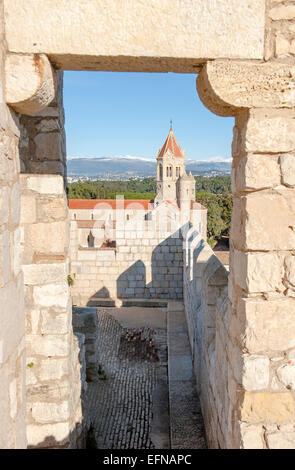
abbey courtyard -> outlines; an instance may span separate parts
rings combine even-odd
[[[294,60],[295,2],[291,0],[216,0],[211,2],[167,0],[131,1],[51,0],[0,0],[1,63],[0,144],[0,449],[79,449],[93,447],[100,449],[295,449],[295,279],[294,190],[295,127]],[[63,101],[63,70],[196,73],[196,90],[205,107],[218,116],[233,116],[232,171],[233,212],[231,221],[229,269],[220,261],[207,242],[207,209],[195,200],[195,179],[186,169],[186,156],[177,139],[177,129],[170,129],[157,154],[157,193],[154,200],[127,200],[118,195],[116,199],[80,200],[66,198],[67,167]]]

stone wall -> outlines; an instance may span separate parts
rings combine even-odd
[[[79,361],[79,342],[72,332],[72,308],[70,290],[68,283],[69,267],[69,220],[64,178],[65,174],[65,140],[63,124],[62,89],[62,77],[59,73],[55,78],[57,89],[56,97],[47,108],[31,116],[20,116],[21,134],[20,156],[21,162],[21,185],[22,265],[24,276],[27,366],[27,434],[29,447],[75,447],[80,439],[83,429],[81,402],[81,365]]]
[[[86,371],[82,370],[82,375],[83,379],[82,382],[85,389],[86,381],[96,380],[98,376],[99,361],[98,350],[98,313],[96,308],[85,308],[73,307],[73,329],[75,334],[82,334],[84,338],[84,347],[85,351],[84,355],[85,359],[85,363],[83,365]]]
[[[20,260],[20,195],[19,172],[19,154],[18,150],[19,138],[18,117],[5,104],[5,84],[4,63],[6,50],[4,37],[3,0],[0,4],[0,385],[0,448],[26,448],[25,412],[26,408],[25,383],[26,360],[25,355],[25,342],[24,337],[25,331],[24,312],[23,277]]]
[[[45,53],[59,69],[82,70],[100,70],[123,71],[196,73],[199,69],[199,65],[209,59],[221,58],[256,59],[263,59],[265,8],[265,0],[251,0],[246,2],[233,0],[212,0],[204,4],[203,0],[186,1],[172,0],[127,0],[108,0],[107,5],[104,0],[83,0],[83,6],[79,0],[42,0],[42,8],[33,0],[19,0],[16,9],[14,0],[5,0],[6,32],[9,50],[18,53]],[[55,11],[53,28],[52,15]],[[27,27],[23,28],[24,22]]]
[[[73,304],[86,305],[92,296],[103,298],[163,298],[178,299],[182,298],[182,288],[183,284],[182,273],[182,266],[183,254],[182,239],[167,233],[155,232],[150,230],[116,231],[116,249],[79,248],[77,233],[77,222],[72,220],[71,225],[71,272],[74,282],[72,289]]]
[[[226,447],[228,439],[227,433],[230,432],[229,409],[228,402],[230,398],[230,387],[228,381],[228,370],[230,366],[228,345],[230,344],[227,328],[227,278],[228,274],[225,268],[219,261],[210,247],[197,233],[190,231],[187,236],[184,269],[184,301],[195,374],[197,390],[200,398],[205,426],[207,440],[209,447],[222,448]]]

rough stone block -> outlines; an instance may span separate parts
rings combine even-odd
[[[47,311],[41,311],[41,334],[61,334],[69,332],[69,324],[70,316],[68,312],[57,314],[53,314]]]
[[[40,287],[38,286],[34,286],[33,291],[33,298],[36,305],[43,307],[57,307],[66,308],[69,304],[70,298],[70,294],[69,287],[66,282],[63,284],[48,284]]]
[[[295,435],[295,431],[284,431],[278,430],[277,432],[271,433],[267,433],[266,435],[266,439],[268,446],[269,449],[294,449]]]
[[[283,256],[275,253],[245,253],[234,249],[233,254],[233,270],[235,282],[237,284],[243,289],[251,293],[260,292],[283,291],[285,288],[282,282],[284,274],[283,263]]]
[[[287,114],[284,116],[273,115],[269,113],[261,111],[250,111],[250,116],[246,125],[243,131],[243,141],[242,146],[246,152],[253,152],[274,153],[289,152],[295,150],[295,119],[291,114]]]
[[[36,219],[36,199],[34,196],[30,195],[21,195],[21,216],[20,220],[21,224],[30,223],[35,223]]]
[[[288,392],[284,393],[255,393],[245,392],[242,399],[241,406],[241,419],[246,422],[253,423],[273,423],[275,424],[292,420],[294,420],[294,400],[291,393]]]
[[[256,154],[249,154],[244,157],[240,158],[237,166],[234,170],[234,179],[233,177],[234,186],[233,191],[249,191],[266,188],[271,188],[280,185],[281,181],[280,167],[279,165],[277,156]]]
[[[27,424],[27,431],[28,447],[54,447],[57,445],[63,445],[67,443],[69,439],[70,429],[69,423],[56,423],[54,424],[39,425],[31,424]]]
[[[293,321],[295,313],[295,299],[291,298],[284,298],[276,300],[264,300],[252,298],[246,299],[239,299],[238,308],[237,330],[240,331],[241,341],[244,346],[251,353],[257,354],[272,351],[283,351],[295,347],[295,326]]]
[[[67,335],[54,335],[34,336],[30,335],[27,339],[28,355],[39,355],[44,356],[63,357],[67,357],[70,351],[69,336]]]
[[[295,390],[295,364],[293,363],[291,364],[286,364],[282,366],[277,370],[277,374],[279,378],[280,381],[289,389]]]
[[[245,423],[241,423],[240,425],[241,431],[241,443],[242,441],[241,447],[245,449],[262,449],[264,448],[263,443],[263,431],[264,431],[261,425],[250,425]]]
[[[65,219],[67,216],[67,209],[66,202],[65,198],[57,198],[42,199],[38,201],[37,208],[38,219],[43,222],[50,222],[59,219]]]
[[[291,154],[284,154],[280,156],[280,164],[282,177],[282,181],[285,185],[290,186],[294,186],[295,184],[295,155]]]
[[[36,252],[45,253],[60,253],[65,251],[67,247],[67,236],[68,238],[66,222],[62,222],[40,223],[33,224],[28,226],[25,231],[25,241],[26,245],[31,246]]]
[[[70,418],[69,403],[67,401],[60,403],[54,403],[40,402],[32,403],[32,415],[35,420],[40,423],[44,423],[61,422],[68,420]]]
[[[26,184],[27,188],[38,193],[43,194],[57,194],[61,195],[64,194],[64,182],[62,176],[42,176],[31,176],[26,178]]]
[[[243,355],[243,361],[242,384],[247,391],[251,391],[264,389],[268,388],[269,380],[269,367],[270,363],[269,358],[265,356],[249,355]]]
[[[35,151],[37,160],[45,161],[48,160],[53,160],[57,161],[62,159],[61,144],[61,138],[60,133],[40,133],[34,138],[36,148]]]
[[[37,285],[57,283],[59,282],[64,283],[67,278],[68,270],[66,264],[62,263],[57,264],[53,263],[51,264],[37,264],[23,265],[24,280],[24,284],[29,285]]]
[[[255,250],[259,251],[272,250],[292,250],[295,245],[295,227],[294,223],[295,217],[295,192],[291,189],[285,188],[271,193],[262,191],[244,196],[239,199],[235,198],[234,203],[232,219],[231,232],[233,242],[236,248],[244,250]]]

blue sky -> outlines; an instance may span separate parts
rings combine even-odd
[[[170,119],[173,119],[173,129],[180,146],[185,149],[187,158],[208,159],[218,156],[228,159],[231,155],[232,130],[235,119],[218,117],[206,109],[198,97],[196,90],[196,75],[188,74],[167,74],[92,72],[64,72],[64,103],[66,120],[67,156],[95,156],[128,155],[154,158],[169,132]]]

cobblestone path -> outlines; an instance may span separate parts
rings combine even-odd
[[[139,328],[135,329],[123,328],[117,320],[104,309],[99,308],[99,344],[100,368],[97,381],[88,383],[87,398],[87,420],[98,448],[105,449],[150,449],[155,448],[150,438],[152,417],[152,397],[156,384],[158,367],[167,364],[166,329]]]

